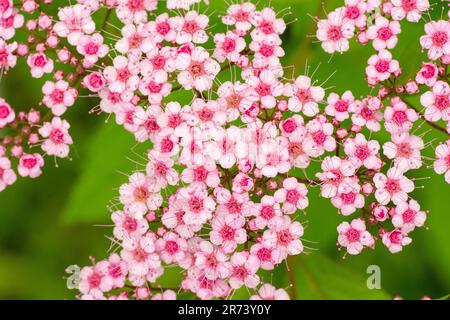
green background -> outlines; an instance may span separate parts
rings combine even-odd
[[[60,160],[56,169],[52,159],[47,159],[45,174],[35,180],[21,179],[13,186],[0,194],[0,299],[54,299],[73,298],[76,292],[66,289],[64,269],[71,264],[87,265],[89,256],[104,258],[111,242],[105,237],[111,235],[111,224],[106,206],[117,194],[117,187],[127,179],[122,173],[130,173],[136,166],[130,159],[139,160],[133,151],[135,146],[134,138],[111,119],[107,125],[105,115],[98,116],[87,113],[96,104],[96,100],[80,99],[65,115],[72,125],[71,133],[75,143],[71,153],[72,160]],[[447,200],[450,193],[450,188],[442,176],[438,176],[425,166],[413,172],[412,176],[432,178],[419,182],[426,188],[417,190],[412,194],[429,213],[425,228],[412,232],[413,243],[398,254],[392,255],[379,242],[376,250],[366,250],[359,256],[342,259],[343,252],[336,251],[336,226],[346,218],[338,215],[328,200],[319,198],[317,190],[310,191],[310,206],[306,217],[301,216],[299,220],[308,222],[304,238],[316,242],[305,244],[315,250],[294,259],[291,265],[295,276],[295,298],[307,299],[389,299],[396,295],[409,299],[417,299],[425,295],[435,298],[445,296],[450,290],[450,235],[448,231],[450,219]],[[364,71],[368,57],[375,52],[370,46],[364,47],[352,42],[350,51],[343,55],[337,54],[329,61],[330,56],[324,53],[312,36],[317,28],[310,15],[324,17],[321,0],[273,0],[273,5],[278,9],[290,6],[293,14],[286,18],[287,22],[297,17],[297,22],[290,24],[283,38],[285,51],[284,65],[295,65],[295,75],[304,73],[306,61],[313,69],[320,64],[315,78],[323,81],[336,71],[326,86],[334,85],[333,91],[340,93],[349,88],[357,97],[371,92],[364,80]],[[17,109],[36,107],[41,98],[40,89],[44,79],[32,80],[23,59],[14,70],[2,78],[0,95],[5,98]],[[402,23],[403,31],[393,55],[404,69],[404,79],[412,76],[417,70],[423,57],[418,40],[423,31],[423,22],[416,24]],[[380,266],[382,290],[370,290],[366,288],[367,267],[373,264]],[[210,0],[209,12],[213,24],[224,10],[223,1]],[[275,274],[272,281],[278,286],[287,287],[289,282],[284,264]],[[343,0],[326,0],[325,10],[329,11],[343,4]],[[426,135],[425,140],[445,141],[444,135],[433,132]],[[440,16],[442,3],[434,0],[433,16]],[[163,280],[174,285],[178,277],[169,275]],[[102,21],[105,12],[98,12],[96,19]],[[270,283],[271,275],[264,275],[264,280]],[[246,292],[240,292],[234,297],[245,297]],[[432,156],[432,148],[428,147],[427,155]],[[180,96],[171,99],[184,99]]]

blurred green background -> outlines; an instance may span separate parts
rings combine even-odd
[[[127,179],[119,172],[130,173],[136,165],[127,158],[138,159],[132,152],[135,144],[132,136],[114,123],[114,119],[105,124],[106,117],[87,114],[97,101],[81,98],[65,115],[72,125],[71,133],[75,143],[71,153],[72,160],[59,161],[58,169],[50,158],[45,165],[45,174],[35,180],[21,179],[13,186],[0,194],[0,299],[72,299],[76,293],[65,288],[64,269],[71,264],[89,264],[88,257],[93,256],[99,259],[105,257],[110,241],[105,237],[111,234],[112,228],[97,225],[111,225],[106,205],[117,195],[117,187]],[[409,299],[417,299],[425,295],[438,298],[450,293],[450,235],[449,231],[450,216],[446,200],[450,193],[450,185],[425,166],[420,170],[413,172],[413,176],[432,178],[420,182],[425,188],[416,190],[413,195],[430,213],[426,224],[429,230],[423,228],[413,232],[413,243],[398,254],[392,255],[381,244],[374,250],[366,250],[359,256],[342,259],[343,252],[336,251],[336,226],[345,218],[338,215],[327,199],[319,199],[317,189],[310,192],[310,206],[306,217],[300,216],[301,221],[308,221],[305,238],[318,243],[305,244],[317,250],[294,259],[291,267],[295,273],[296,298],[315,299],[389,299],[396,295]],[[284,36],[285,65],[295,65],[295,75],[304,73],[306,61],[312,69],[321,64],[314,78],[323,81],[336,71],[326,86],[335,85],[331,90],[341,93],[348,88],[357,96],[366,95],[371,92],[364,80],[367,58],[375,52],[371,47],[363,47],[352,42],[351,50],[343,55],[337,54],[330,60],[313,38],[316,28],[310,15],[324,17],[321,0],[275,0],[271,3],[278,9],[291,6],[292,15],[285,18],[288,22],[297,17],[297,22],[290,24]],[[32,80],[22,59],[17,68],[1,79],[0,95],[8,100],[17,109],[36,107],[41,98],[40,87],[45,79]],[[423,22],[415,25],[403,23],[399,44],[393,54],[403,67],[405,79],[411,77],[417,70],[423,57],[418,40],[423,31]],[[366,288],[367,267],[373,264],[380,266],[382,290],[370,290]],[[213,24],[224,10],[224,1],[210,0],[209,12]],[[273,277],[273,283],[281,287],[289,286],[284,264]],[[343,0],[326,0],[325,9],[329,11],[343,4]],[[445,141],[445,136],[433,132],[426,135],[425,140]],[[432,1],[434,9],[431,15],[440,16],[443,2]],[[426,154],[432,157],[433,149],[429,147]],[[265,275],[264,280],[270,282],[270,275]],[[98,21],[102,20],[102,13],[98,13]]]

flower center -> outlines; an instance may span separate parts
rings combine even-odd
[[[402,0],[402,8],[407,12],[409,12],[415,9],[416,9],[417,5],[417,0]]]
[[[398,111],[400,110],[393,112],[393,119],[394,121],[397,125],[401,125],[408,120],[407,116],[405,111]]]
[[[56,89],[51,93],[51,99],[52,99],[54,103],[58,103],[58,104],[63,102],[64,98],[64,92],[60,90]]]
[[[370,156],[370,152],[368,147],[366,146],[357,146],[355,153],[356,157],[361,160],[365,160],[366,159]]]
[[[294,120],[290,119],[289,119],[285,121],[284,120],[283,127],[284,131],[288,133],[292,133],[293,132],[297,129],[297,125]]]
[[[35,167],[37,163],[37,159],[33,157],[29,157],[24,159],[23,159],[22,163],[25,168],[31,169]]]
[[[408,209],[402,214],[402,218],[405,223],[410,223],[414,222],[415,214],[416,212],[410,209]]]
[[[271,206],[263,206],[260,212],[260,215],[263,219],[268,220],[275,216],[275,211],[273,207]]]
[[[389,27],[382,27],[378,30],[377,35],[378,33],[378,38],[384,41],[389,40],[393,35],[393,33]]]
[[[89,284],[90,288],[98,288],[101,282],[102,277],[97,273],[94,273],[90,275],[87,280]]]
[[[346,15],[348,18],[353,20],[358,18],[360,16],[360,12],[357,6],[350,6],[346,8]]]
[[[189,70],[193,78],[196,78],[205,74],[205,71],[203,63],[197,62],[192,62],[191,67],[190,65]]]
[[[226,37],[222,46],[223,50],[228,53],[232,52],[234,51],[236,47],[236,43],[235,40],[232,39],[227,37],[227,39]]]
[[[448,108],[449,106],[449,96],[447,95],[437,95],[435,98],[435,105],[438,109],[442,111]]]
[[[179,251],[179,247],[176,241],[167,241],[165,245],[165,248],[168,253],[172,255],[178,252]]]
[[[395,179],[392,179],[388,178],[386,182],[385,188],[389,194],[394,194],[398,192],[401,190],[400,187],[399,181]]]
[[[348,192],[350,193],[345,193],[341,195],[341,198],[343,202],[345,205],[349,205],[354,203],[356,198],[356,194],[352,192]]]
[[[143,186],[139,186],[141,187],[137,187],[134,191],[134,194],[133,194],[136,201],[144,201],[149,197],[150,193],[147,187]]]
[[[328,39],[332,41],[338,41],[343,38],[343,34],[341,29],[340,26],[330,26],[327,33]]]
[[[347,101],[340,99],[342,100],[337,101],[335,105],[335,109],[339,112],[346,112],[348,109],[349,105]]]
[[[193,196],[189,199],[188,203],[189,207],[192,212],[197,213],[201,212],[203,209],[203,201],[199,198],[197,196]]]
[[[282,245],[287,246],[293,239],[293,238],[289,230],[285,229],[287,230],[282,230],[279,232],[277,234],[278,243]]]
[[[64,133],[59,129],[53,129],[50,134],[50,137],[49,137],[52,142],[56,144],[60,144],[64,142]]]
[[[291,203],[292,204],[297,204],[298,201],[301,197],[300,193],[296,190],[294,189],[290,189],[292,190],[287,190],[286,194],[286,198],[287,202]]]
[[[270,261],[271,259],[271,250],[267,248],[262,248],[258,250],[256,255],[260,261]]]
[[[235,231],[232,227],[228,226],[224,226],[221,230],[221,232],[220,232],[223,239],[228,241],[233,240],[235,235]]]
[[[357,230],[353,228],[350,228],[345,234],[349,242],[354,242],[359,240],[360,236],[360,231]]]
[[[388,71],[389,69],[390,62],[386,60],[381,59],[379,60],[378,60],[375,66],[375,69],[380,73],[384,73]]]
[[[327,137],[325,133],[323,131],[319,131],[313,134],[313,139],[316,144],[321,145],[324,143]]]
[[[448,39],[447,33],[443,31],[436,31],[432,36],[432,41],[434,45],[435,46],[442,47],[447,43]]]
[[[137,220],[130,216],[126,216],[126,217],[122,224],[123,228],[129,233],[136,231],[137,227]]]
[[[5,105],[0,105],[0,119],[5,119],[10,113],[10,109]]]

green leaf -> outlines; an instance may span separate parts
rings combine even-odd
[[[348,270],[340,264],[319,253],[313,253],[306,257],[303,255],[289,258],[289,264],[291,269],[291,273],[283,272],[284,277],[292,286],[290,291],[291,298],[302,299],[391,299],[390,295],[380,289],[369,289],[366,284],[366,278],[361,274]],[[293,289],[295,292],[295,297],[293,297]]]
[[[98,130],[93,136],[87,147],[86,157],[81,168],[81,174],[72,190],[62,216],[63,222],[70,224],[81,223],[88,223],[109,221],[109,216],[106,207],[117,194],[117,188],[127,180],[125,174],[129,174],[133,166],[132,162],[130,158],[142,163],[145,162],[133,153],[138,152],[134,148],[136,143],[132,134],[126,132],[124,128],[118,125],[113,120],[106,124],[100,123]],[[139,150],[142,150],[142,143]]]

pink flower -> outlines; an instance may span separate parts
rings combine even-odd
[[[391,253],[397,253],[403,250],[403,246],[409,245],[412,241],[412,239],[411,238],[407,236],[407,234],[397,229],[394,230],[390,232],[385,232],[382,236],[382,241],[384,245],[388,248]]]
[[[294,112],[298,112],[302,111],[305,115],[311,117],[315,115],[319,112],[318,104],[323,100],[325,93],[321,87],[317,86],[313,86],[309,77],[303,76],[299,76],[293,84],[286,84],[284,94],[289,97],[288,104],[288,109]]]
[[[275,263],[279,263],[286,259],[288,255],[297,255],[303,252],[303,245],[300,239],[304,231],[303,227],[300,222],[291,220],[288,216],[275,217],[273,224],[270,225],[268,230],[264,231],[262,241],[268,245],[276,248],[274,252],[276,259]]]
[[[25,177],[29,176],[31,178],[35,178],[41,175],[42,171],[43,170],[41,170],[44,165],[44,161],[43,157],[39,154],[37,153],[33,153],[35,154],[23,154],[20,158],[18,168],[18,172],[20,176]]]
[[[186,241],[174,233],[172,232],[166,232],[164,236],[156,241],[156,250],[159,254],[163,262],[170,264],[174,262],[179,262],[185,257],[185,253],[188,249],[188,245]]]
[[[134,216],[127,212],[120,211],[116,211],[112,213],[111,218],[115,225],[113,231],[114,236],[119,240],[123,240],[125,238],[138,238],[144,235],[147,231],[149,227],[147,220],[143,219],[136,219]]]
[[[421,151],[424,147],[424,141],[419,137],[407,134],[406,132],[401,134],[395,134],[391,136],[392,142],[386,142],[383,146],[383,153],[390,159],[395,159],[394,164],[398,166],[402,166],[409,169],[419,169],[422,165],[422,160]]]
[[[214,217],[211,222],[212,230],[209,234],[210,240],[212,243],[221,247],[225,253],[231,253],[235,251],[238,244],[246,243],[247,239],[247,233],[244,227],[246,221],[244,217],[239,215],[227,214],[222,214]]]
[[[420,43],[423,49],[428,49],[428,58],[432,60],[436,60],[440,58],[444,55],[450,55],[450,22],[443,20],[438,21],[431,21],[425,25],[425,30],[426,34],[420,38]]]
[[[11,185],[15,182],[17,178],[15,173],[14,172],[11,168],[11,163],[9,159],[5,157],[0,157],[0,191],[3,191],[7,186]]]
[[[270,8],[265,8],[260,11],[253,13],[250,18],[251,23],[254,25],[255,29],[252,31],[251,36],[252,40],[257,41],[261,41],[268,37],[273,36],[278,36],[282,34],[286,29],[286,25],[283,19],[277,17],[276,13]]]
[[[327,101],[327,105],[325,109],[325,114],[332,116],[336,120],[341,122],[349,118],[349,113],[355,112],[356,108],[354,102],[355,100],[352,93],[350,91],[346,91],[341,97],[335,93],[331,93],[328,97]]]
[[[13,122],[16,118],[14,110],[10,107],[10,105],[2,98],[0,98],[0,128],[4,127],[8,124]]]
[[[99,59],[104,57],[108,54],[109,50],[108,46],[103,43],[103,37],[98,33],[88,36],[83,35],[79,38],[77,44],[77,50],[80,54],[84,56],[83,65],[87,68],[92,67]]]
[[[92,13],[90,8],[84,5],[76,4],[77,5],[64,7],[60,9],[58,13],[59,21],[54,25],[53,29],[56,34],[60,37],[67,37],[68,41],[71,45],[76,46],[80,37],[84,34],[92,34],[95,30],[95,22],[92,20],[91,15]]]
[[[213,57],[219,62],[223,62],[228,59],[231,62],[237,62],[241,56],[241,52],[246,48],[246,44],[245,40],[235,33],[229,30],[226,34],[217,34],[214,36],[214,40],[216,47],[214,51]]]
[[[69,145],[73,144],[72,139],[68,132],[70,126],[68,122],[58,117],[54,117],[51,122],[45,122],[39,130],[39,134],[45,139],[41,146],[44,151],[49,155],[53,155],[57,157],[64,158],[68,156],[69,152]]]
[[[367,9],[367,5],[366,1],[362,0],[345,0],[345,8],[341,9],[337,9],[339,10],[343,10],[344,12],[345,17],[350,20],[359,28],[363,28],[366,26],[366,22],[367,18],[365,14]]]
[[[213,193],[215,197],[218,204],[219,204],[215,212],[216,215],[224,215],[247,216],[251,215],[251,209],[253,205],[253,202],[251,202],[247,193],[239,193],[235,192],[231,193],[230,191],[226,189],[221,187],[216,187]]]
[[[381,50],[378,54],[371,56],[368,61],[368,65],[366,69],[366,73],[368,77],[368,82],[372,85],[376,84],[381,81],[389,79],[393,74],[394,76],[400,73],[400,69],[398,61],[392,59],[392,55],[389,51],[385,50]]]
[[[177,35],[175,40],[177,44],[193,43],[198,44],[202,44],[208,41],[208,35],[205,30],[209,23],[209,17],[203,14],[199,14],[198,12],[194,11],[189,11],[184,16],[177,16],[173,18],[174,25],[177,32]]]
[[[257,258],[259,263],[260,268],[264,270],[273,270],[278,258],[277,253],[274,245],[262,242],[258,242],[253,245],[250,249],[250,254]]]
[[[398,204],[395,208],[394,213],[392,217],[392,224],[403,232],[408,233],[412,231],[417,227],[423,226],[427,216],[426,212],[420,210],[420,206],[417,201],[411,199],[409,202],[402,202]]]
[[[103,89],[106,83],[106,81],[102,74],[99,72],[93,72],[88,75],[83,79],[83,83],[86,88],[93,92],[98,92]]]
[[[328,53],[341,52],[346,52],[349,48],[349,44],[348,40],[354,36],[354,32],[355,28],[353,21],[345,17],[345,13],[341,10],[337,10],[330,13],[326,20],[320,20],[318,23],[318,29],[316,35],[318,40],[322,42],[322,48]]]
[[[254,295],[250,297],[250,300],[290,300],[289,296],[288,295],[284,289],[277,289],[273,286],[269,284],[262,284],[257,293],[259,294],[255,295]]]
[[[142,79],[139,85],[139,90],[143,95],[147,97],[150,104],[159,105],[164,97],[166,97],[171,93],[172,89],[172,85],[168,82],[167,75],[164,71],[159,71],[153,73],[153,74]]]
[[[115,43],[115,49],[122,54],[126,54],[139,56],[143,53],[148,53],[153,50],[157,50],[154,42],[155,38],[150,36],[150,32],[146,25],[142,24],[137,25],[131,24],[125,24],[121,31],[122,38]]]
[[[420,84],[424,84],[430,87],[434,85],[437,80],[437,79],[439,72],[438,68],[435,64],[431,63],[423,63],[422,67],[419,71],[416,76],[416,82]]]
[[[256,273],[259,268],[259,264],[257,260],[254,256],[250,255],[248,251],[238,252],[233,254],[230,260],[230,272],[229,283],[232,289],[238,289],[244,285],[248,288],[254,288],[258,285],[260,280],[258,275]]]
[[[307,196],[308,191],[306,187],[303,183],[299,183],[296,178],[292,177],[293,178],[288,178],[282,181],[281,186],[283,187],[275,191],[274,198],[278,203],[282,204],[282,211],[287,214],[292,214],[298,209],[302,210],[306,208],[309,204]]]
[[[187,224],[203,224],[212,217],[212,213],[216,206],[216,204],[212,198],[208,196],[208,192],[205,187],[200,185],[194,186],[191,185],[185,188],[179,189],[179,196],[184,205],[186,211],[183,217],[183,221]]]
[[[281,215],[280,205],[276,202],[274,197],[268,195],[264,195],[261,199],[261,202],[254,205],[254,208],[256,212],[255,226],[259,229],[263,229],[270,224],[274,222],[276,217]]]
[[[360,218],[351,221],[351,223],[343,222],[338,226],[337,230],[339,234],[338,239],[338,244],[343,247],[347,248],[347,253],[351,255],[357,255],[362,251],[364,247],[369,247],[373,248],[375,244],[375,241],[372,235],[366,230],[366,226],[364,220]]]
[[[446,182],[450,184],[450,140],[447,140],[446,143],[439,144],[436,148],[435,151],[436,159],[433,164],[434,170],[437,174],[445,174],[445,178]]]
[[[4,40],[0,38],[0,68],[1,68],[7,71],[8,70],[16,66],[17,58],[17,56],[13,53],[17,48],[17,43],[15,42],[7,44]]]
[[[450,120],[450,88],[448,83],[443,81],[437,81],[433,86],[432,91],[429,91],[423,94],[420,99],[420,102],[425,108],[424,118],[429,121],[435,122],[441,119],[446,121]]]
[[[326,122],[326,117],[318,117],[306,123],[306,127],[309,133],[305,140],[303,144],[303,150],[308,156],[315,157],[319,157],[326,151],[330,152],[336,150],[336,141],[332,136],[334,129],[333,124]]]
[[[214,60],[209,57],[209,53],[202,47],[195,47],[191,53],[180,53],[176,60],[176,68],[181,71],[178,75],[178,81],[186,90],[193,89],[200,91],[204,91],[209,90],[212,86],[214,79],[220,70],[220,65]]]
[[[346,177],[351,177],[355,174],[356,168],[354,164],[347,160],[343,160],[335,155],[331,157],[327,157],[322,161],[321,168],[323,172],[317,173],[316,176],[323,182],[321,186],[321,196],[326,198],[330,198],[335,197],[338,192],[342,192],[344,187],[346,187],[346,183],[344,183]]]
[[[358,167],[362,165],[368,169],[378,169],[382,167],[382,162],[378,155],[379,153],[380,146],[378,141],[374,140],[367,141],[364,135],[358,132],[354,138],[350,137],[344,141],[344,152],[349,156],[349,160],[353,163],[358,166]]]
[[[157,0],[117,0],[117,7],[116,12],[117,16],[122,22],[126,24],[130,24],[134,22],[136,24],[142,23],[147,21],[148,16],[147,11],[152,11],[156,10],[158,2]]]
[[[405,132],[409,131],[412,127],[414,122],[418,120],[418,115],[416,111],[409,108],[404,102],[400,101],[393,101],[393,105],[391,108],[390,106],[386,107],[384,112],[385,126],[386,130],[392,133]]]
[[[398,204],[401,202],[405,202],[408,198],[408,194],[414,190],[414,183],[403,175],[404,171],[397,167],[393,167],[387,171],[387,174],[379,173],[375,174],[373,180],[377,189],[375,193],[375,197],[380,204],[384,205],[388,204],[392,200],[393,204]]]
[[[127,263],[129,272],[131,274],[140,277],[147,275],[152,269],[156,269],[160,267],[161,263],[159,256],[155,252],[155,243],[153,237],[150,235],[146,235],[139,238],[125,238],[122,243],[123,249],[120,254],[123,260]]]
[[[361,187],[359,184],[357,179],[346,178],[342,184],[341,191],[336,196],[331,199],[332,204],[337,208],[342,215],[347,216],[353,213],[358,209],[363,208],[365,203],[364,196],[360,194]]]
[[[30,55],[27,60],[27,62],[31,70],[32,77],[37,78],[42,77],[46,72],[47,74],[52,72],[54,67],[53,60],[47,57],[45,54],[41,53],[35,53],[37,54]]]
[[[238,34],[243,35],[247,33],[251,29],[252,25],[250,21],[250,16],[251,18],[256,9],[255,4],[248,2],[240,4],[233,4],[229,6],[227,10],[227,14],[222,17],[222,21],[225,25],[234,26]]]
[[[391,10],[391,15],[394,20],[401,20],[405,18],[411,22],[418,22],[422,16],[422,12],[427,11],[430,6],[428,0],[391,0],[393,7]]]
[[[267,70],[263,70],[258,76],[252,76],[246,81],[254,91],[248,94],[258,98],[256,99],[260,101],[262,108],[267,109],[271,109],[275,107],[277,101],[276,97],[282,96],[284,90],[284,86],[280,82],[275,74],[271,71]]]
[[[113,61],[113,66],[108,66],[103,70],[103,74],[105,78],[108,82],[109,89],[113,92],[122,93],[127,90],[133,91],[137,88],[139,83],[139,79],[138,75],[139,69],[137,65],[124,56],[116,56]]]
[[[351,119],[354,124],[360,127],[366,126],[368,130],[375,132],[381,129],[380,121],[383,119],[383,115],[380,111],[382,104],[380,100],[376,97],[370,97],[367,99],[365,99],[361,102],[357,101],[355,102],[356,108],[355,112],[352,116]]]
[[[91,267],[85,267],[81,269],[80,276],[80,280],[78,288],[82,294],[92,296],[93,298],[97,298],[102,297],[104,292],[110,291],[113,287],[113,283],[109,277],[107,277],[101,265],[98,264]]]
[[[56,116],[60,116],[65,113],[68,107],[73,105],[78,94],[75,88],[70,88],[68,83],[64,80],[60,80],[55,83],[50,81],[46,81],[42,88],[42,91],[45,95],[43,99],[44,104],[51,109],[53,114]]]
[[[138,172],[131,175],[128,183],[122,185],[119,190],[120,196],[120,202],[126,206],[129,211],[136,219],[140,219],[150,210],[156,210],[162,203],[162,196],[158,193],[154,193],[147,176],[142,173]]]
[[[100,261],[97,266],[103,276],[106,283],[111,284],[113,288],[123,288],[125,284],[126,278],[128,271],[128,267],[126,262],[122,260],[118,254],[114,253],[106,260]]]
[[[375,24],[369,27],[366,33],[368,39],[373,40],[372,44],[374,48],[378,51],[385,49],[393,49],[396,45],[398,41],[397,35],[401,33],[401,27],[399,22],[395,21],[390,21],[382,16],[380,16],[375,19]]]
[[[205,277],[210,280],[214,280],[220,278],[227,278],[230,273],[230,269],[227,262],[228,257],[221,248],[213,246],[210,242],[206,241],[201,241],[197,249],[194,254],[195,256],[195,266],[204,272]]]
[[[152,40],[157,43],[160,43],[164,41],[173,42],[176,37],[175,22],[174,24],[173,18],[169,17],[168,13],[163,13],[158,15],[154,21],[150,21],[146,26],[148,30],[152,36]],[[151,39],[145,39],[144,37],[143,41],[151,41]]]

